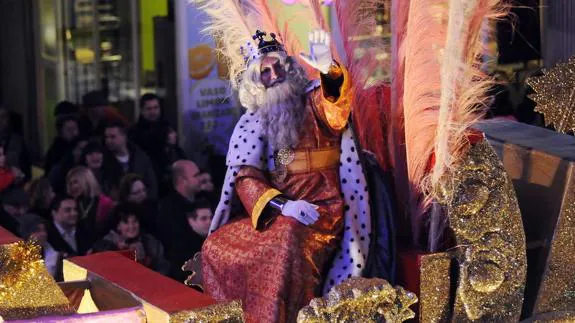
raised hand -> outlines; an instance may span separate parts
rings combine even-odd
[[[320,71],[321,73],[326,74],[329,72],[329,69],[333,62],[333,59],[331,51],[331,37],[329,33],[320,29],[309,32],[310,53],[311,54],[307,55],[301,52],[300,57],[309,65]]]

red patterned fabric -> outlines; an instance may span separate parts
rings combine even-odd
[[[320,218],[314,225],[306,227],[292,218],[272,214],[272,221],[262,230],[254,230],[250,217],[244,215],[214,232],[205,242],[202,252],[203,278],[206,292],[218,300],[242,299],[246,322],[295,322],[299,309],[320,294],[325,269],[339,241],[343,228],[343,215],[344,203],[341,196],[338,167],[288,175],[284,182],[274,182],[269,176],[254,168],[244,167],[236,184],[236,189],[245,207],[251,209],[265,189],[272,187],[277,189],[290,199],[294,200],[303,199],[319,206]],[[336,147],[340,146],[340,132],[327,127],[316,109],[321,108],[308,100],[305,128],[301,132],[300,144],[295,149]]]

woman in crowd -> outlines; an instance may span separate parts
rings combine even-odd
[[[143,231],[151,234],[157,237],[157,228],[156,221],[158,213],[158,206],[156,202],[150,199],[147,193],[147,188],[141,175],[137,174],[126,174],[123,178],[120,184],[119,195],[119,203],[127,206],[135,212],[139,219]]]
[[[50,206],[53,199],[55,195],[54,191],[50,182],[46,177],[43,177],[38,179],[34,180],[27,184],[26,191],[29,195],[31,199],[31,205],[30,213],[32,213],[40,216],[46,220],[51,221],[51,217]]]
[[[164,252],[163,247],[159,240],[141,230],[139,219],[133,209],[126,205],[118,205],[114,210],[113,218],[115,219],[113,229],[102,239],[95,244],[93,248],[93,252],[124,250],[130,250],[134,251],[138,262],[157,272],[164,274],[168,274],[169,270],[169,264],[164,257]]]
[[[89,168],[97,179],[103,193],[116,200],[118,196],[118,184],[121,174],[120,170],[110,167],[104,163],[105,159],[104,157],[105,151],[102,145],[96,141],[90,141],[82,151],[80,164]]]
[[[108,232],[111,222],[110,218],[111,212],[114,207],[114,203],[112,199],[101,193],[100,186],[92,172],[87,167],[76,167],[69,172],[66,181],[67,193],[76,199],[78,205],[79,225],[81,225],[91,233],[90,241],[94,241]]]

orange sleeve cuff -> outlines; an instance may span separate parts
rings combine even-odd
[[[259,221],[264,209],[271,200],[276,197],[282,194],[281,192],[276,189],[271,188],[264,192],[258,199],[253,207],[251,216],[253,228],[256,229],[258,226]]]
[[[334,64],[329,71],[324,77],[334,80],[344,77],[339,90],[339,97],[330,96],[326,96],[326,91],[322,90],[320,96],[321,98],[318,105],[319,111],[326,124],[332,129],[336,131],[341,131],[346,126],[351,110],[351,106],[353,98],[353,93],[351,85],[351,81],[348,72],[345,67]]]

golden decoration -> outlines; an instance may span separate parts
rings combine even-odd
[[[514,190],[499,159],[487,141],[483,141],[472,146],[460,164],[444,181],[439,200],[446,208],[451,229],[455,235],[457,247],[452,253],[459,263],[459,278],[454,309],[453,320],[459,322],[480,320],[488,322],[518,322],[521,313],[526,274],[526,261],[525,238],[521,216]]]
[[[424,255],[421,258],[420,273],[420,288],[419,299],[420,303],[419,312],[419,316],[420,322],[426,323],[431,322],[447,322],[451,314],[450,294],[451,286],[451,274],[450,270],[452,258],[448,253],[438,253],[434,254]]]
[[[41,316],[54,315],[65,315],[75,313],[68,300],[46,269],[40,255],[41,247],[33,242],[20,242],[0,246],[0,316],[5,320],[28,319]]]
[[[299,311],[297,322],[304,323],[353,322],[381,322],[384,318],[386,322],[402,322],[414,318],[415,314],[409,307],[417,302],[417,298],[414,293],[409,292],[400,287],[393,288],[388,282],[382,279],[350,278],[332,289],[326,297],[313,299],[309,305]]]
[[[292,149],[288,148],[281,148],[276,154],[274,163],[275,165],[275,169],[272,175],[275,181],[279,182],[283,182],[287,176],[287,165],[294,161],[295,157],[295,153]]]
[[[172,323],[216,323],[218,322],[235,323],[243,322],[243,312],[240,300],[227,303],[223,303],[214,305],[196,310],[189,310],[178,312],[171,316],[170,321]]]
[[[575,57],[571,57],[566,63],[560,63],[556,66],[548,71],[544,70],[544,76],[527,78],[527,83],[533,88],[536,93],[528,96],[538,104],[534,111],[544,114],[546,125],[553,125],[557,131],[564,133],[571,131],[575,132]]]
[[[575,166],[572,162],[570,172],[571,176],[567,180],[567,189],[564,197],[562,210],[559,216],[554,233],[546,269],[542,279],[534,310],[534,314],[564,311],[570,311],[575,312],[575,216]]]

